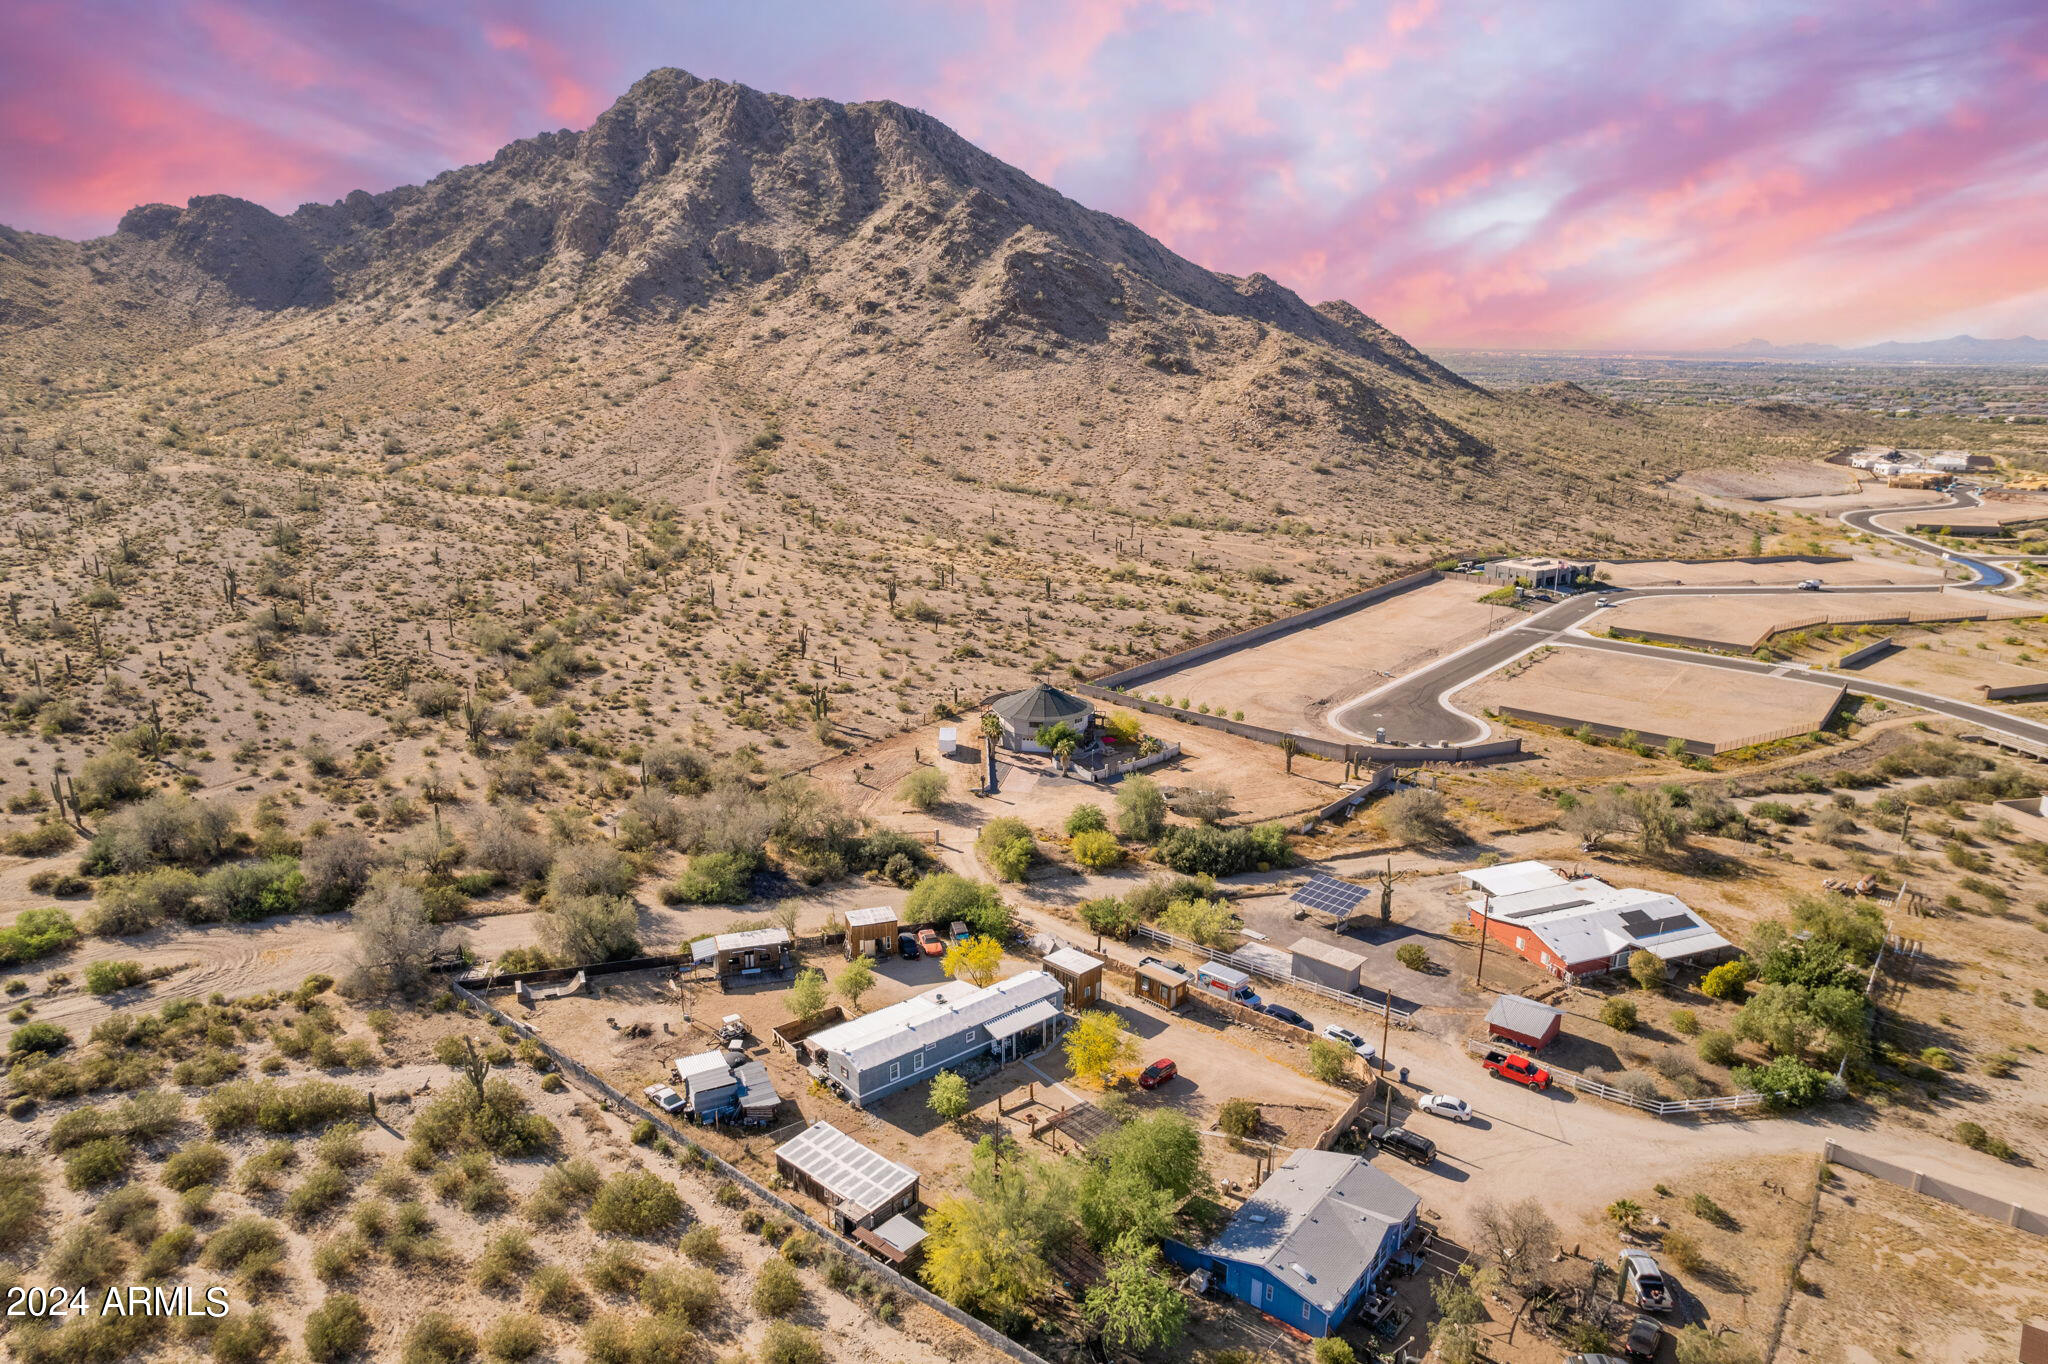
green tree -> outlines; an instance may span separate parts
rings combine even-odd
[[[942,1070],[935,1075],[929,1087],[927,1106],[936,1115],[946,1122],[956,1121],[966,1113],[970,1105],[969,1086],[963,1077],[951,1070]]]
[[[1745,1089],[1764,1095],[1766,1106],[1775,1110],[1802,1107],[1819,1101],[1829,1093],[1831,1078],[1827,1072],[1814,1069],[1793,1056],[1780,1056],[1764,1066],[1740,1066],[1731,1071],[1734,1081]]]
[[[1171,1111],[1154,1111],[1125,1124],[1096,1145],[1080,1186],[1078,1204],[1081,1223],[1091,1243],[1104,1248],[1134,1236],[1149,1243],[1168,1233],[1177,1210],[1194,1193],[1208,1187],[1200,1133],[1191,1121]]]
[[[1106,817],[1098,805],[1091,803],[1081,803],[1070,812],[1064,824],[1064,831],[1070,838],[1083,833],[1105,831],[1108,827]]]
[[[948,948],[942,961],[942,967],[949,976],[966,980],[978,987],[986,987],[994,982],[1000,971],[1003,954],[1003,945],[994,938],[978,935],[962,940],[956,940]]]
[[[1114,836],[1104,830],[1092,830],[1073,835],[1069,847],[1076,862],[1084,868],[1093,871],[1105,871],[1119,865],[1125,854]]]
[[[1406,943],[1396,950],[1397,961],[1408,969],[1420,972],[1427,970],[1430,964],[1430,957],[1425,947],[1416,943]]]
[[[975,933],[1006,940],[1011,930],[1011,914],[994,886],[948,872],[937,872],[920,879],[912,890],[905,904],[904,922],[946,925],[956,920],[966,923]]]
[[[1755,967],[1746,960],[1739,959],[1722,963],[1711,968],[1702,980],[1701,990],[1710,997],[1721,1000],[1734,1000],[1743,997],[1749,982],[1755,977]]]
[[[1063,1044],[1070,1070],[1079,1082],[1099,1088],[1103,1087],[1117,1074],[1128,1071],[1137,1063],[1137,1045],[1121,1016],[1109,1010],[1094,1009],[1083,1013],[1066,1035]]]
[[[1325,1084],[1336,1085],[1350,1073],[1350,1064],[1354,1054],[1351,1049],[1330,1040],[1318,1037],[1309,1042],[1308,1057],[1311,1073]]]
[[[826,979],[823,972],[815,968],[805,968],[798,973],[793,983],[789,998],[790,1009],[798,1019],[810,1019],[824,1010],[827,1000]]]
[[[1119,784],[1115,801],[1115,821],[1117,832],[1126,838],[1141,842],[1150,842],[1156,839],[1165,828],[1167,802],[1157,783],[1142,775],[1125,776]]]
[[[1623,998],[1616,998],[1606,1001],[1601,1010],[1601,1021],[1607,1026],[1621,1032],[1632,1032],[1638,1024],[1638,1014],[1634,1002]]]
[[[1628,963],[1629,973],[1639,988],[1646,991],[1658,988],[1665,980],[1666,964],[1662,958],[1650,951],[1639,949],[1631,954]]]
[[[1104,1274],[1086,1291],[1082,1310],[1110,1349],[1118,1351],[1142,1351],[1170,1345],[1179,1340],[1186,1326],[1187,1301],[1160,1265],[1159,1247],[1134,1237],[1118,1243],[1106,1259]]]
[[[1023,880],[1037,855],[1036,841],[1029,828],[1020,820],[1009,817],[998,817],[988,821],[976,837],[976,849],[982,859],[1002,880],[1014,882]]]
[[[877,978],[867,954],[857,956],[845,966],[834,983],[835,991],[858,1011],[860,998],[875,986]]]
[[[921,812],[930,812],[945,802],[949,786],[949,776],[943,769],[935,767],[919,767],[904,778],[898,789],[897,795],[904,803]]]
[[[1103,897],[1082,903],[1076,911],[1084,923],[1093,931],[1099,934],[1120,938],[1127,936],[1138,918],[1125,901],[1114,897]]]
[[[943,1199],[926,1215],[925,1257],[921,1273],[928,1287],[957,1306],[973,1312],[1004,1330],[1021,1323],[1035,1305],[1051,1296],[1058,1284],[1046,1257],[1072,1233],[1074,1197],[1067,1169],[1046,1166],[1005,1138],[991,1137],[977,1143],[967,1179],[968,1194]]]
[[[1241,919],[1223,900],[1196,898],[1173,901],[1159,918],[1159,927],[1167,932],[1204,946],[1224,946],[1242,925]]]
[[[1061,772],[1066,770],[1072,755],[1082,741],[1082,735],[1074,726],[1065,721],[1058,721],[1037,730],[1036,742],[1053,754]]]

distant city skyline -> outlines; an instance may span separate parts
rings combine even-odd
[[[1620,0],[1529,7],[1450,0],[1237,5],[1189,0],[891,0],[733,5],[627,0],[599,7],[453,0],[307,0],[287,6],[239,0],[27,0],[10,8],[10,41],[0,52],[0,224],[76,238],[105,234],[134,203],[233,193],[277,210],[420,181],[543,130],[584,127],[648,68],[668,65],[793,96],[912,104],[1080,202],[1130,219],[1197,263],[1239,275],[1261,270],[1313,300],[1344,297],[1422,345],[1449,348],[1729,348],[1756,336],[1786,346],[2048,333],[2048,8],[2027,0],[1639,4]]]

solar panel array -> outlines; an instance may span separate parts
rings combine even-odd
[[[1369,888],[1340,880],[1326,875],[1315,875],[1289,898],[1292,902],[1339,919],[1349,917],[1370,893]]]

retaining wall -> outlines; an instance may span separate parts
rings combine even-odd
[[[1863,645],[1840,656],[1835,665],[1840,668],[1853,668],[1897,650],[1901,647],[1892,640],[1887,638]]]
[[[2003,686],[1982,686],[1978,688],[1986,700],[2000,700],[2036,696],[2048,694],[2048,681],[2014,684]]]
[[[1716,744],[1710,741],[1697,740],[1637,729],[1633,731],[1641,742],[1662,748],[1674,738],[1679,737],[1687,753],[1701,756],[1711,756],[1810,733],[1825,726],[1847,691],[1839,689],[1834,703],[1818,725],[1798,725],[1744,736],[1737,740]],[[1490,708],[1498,714],[1567,731],[1584,728],[1603,738],[1616,739],[1631,731],[1620,726],[1545,713],[1509,704],[1497,704]]]
[[[1933,1197],[2035,1235],[2048,1236],[2048,1215],[1900,1166],[1849,1150],[1829,1139],[1824,1146],[1823,1158],[1830,1163],[1857,1170],[1898,1186]]]

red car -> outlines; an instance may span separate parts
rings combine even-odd
[[[1139,1075],[1138,1082],[1142,1089],[1152,1089],[1174,1078],[1177,1074],[1177,1065],[1172,1059],[1160,1059],[1145,1068]]]
[[[946,948],[936,931],[928,927],[919,931],[918,939],[926,957],[940,957],[944,955]]]

